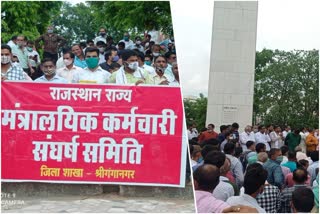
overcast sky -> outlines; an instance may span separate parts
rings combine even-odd
[[[177,49],[179,68],[181,78],[183,94],[183,96],[194,95],[198,96],[200,92],[207,96],[210,59],[212,28],[214,1],[210,0],[190,0],[186,1],[180,0],[171,0],[171,7],[173,20],[173,24]],[[320,5],[320,0],[259,0],[258,9],[257,50],[261,50],[264,48],[285,50],[304,49],[302,50],[319,49],[320,45],[320,15],[319,11]],[[84,2],[83,0],[68,0],[73,3]]]
[[[207,0],[185,1],[171,1],[173,21],[178,58],[179,70],[181,77],[183,96],[194,95],[198,96],[199,93],[203,93],[207,96],[210,59],[212,28],[214,2]],[[319,11],[320,5],[320,1],[315,0],[297,1],[292,0],[288,1],[282,0],[260,0],[258,8],[257,51],[265,48],[287,50],[300,49],[307,50],[320,48],[320,15]]]

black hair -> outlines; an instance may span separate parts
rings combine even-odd
[[[227,126],[223,125],[220,126],[220,131],[221,133],[228,128]]]
[[[167,63],[167,58],[162,55],[160,55],[155,57],[154,58],[154,62],[160,57],[164,58]]]
[[[143,55],[145,54],[140,51],[136,51],[138,58],[141,59],[142,62],[144,62],[145,55]]]
[[[10,46],[6,44],[2,44],[1,46],[1,50],[4,49],[10,50],[9,51],[11,54],[12,52],[12,50]]]
[[[271,159],[271,157],[275,154],[277,153],[275,152],[282,151],[280,149],[276,148],[271,148],[269,152],[268,153],[268,158]]]
[[[86,48],[87,44],[86,46],[86,42],[80,42],[80,47],[81,45],[82,49]]]
[[[240,147],[236,147],[235,149],[235,153],[234,156],[238,158],[239,156],[240,158],[240,156],[243,152],[243,150],[241,146]]]
[[[27,43],[28,44],[34,45],[34,41],[30,40],[28,40]]]
[[[111,63],[112,64],[108,67],[111,69],[120,68],[121,66],[121,65],[115,62]]]
[[[307,182],[308,177],[308,173],[306,169],[302,168],[298,168],[294,170],[293,173],[293,181],[294,181],[300,184],[305,182],[306,180]]]
[[[289,151],[289,147],[285,145],[280,148],[282,155],[284,155]]]
[[[129,59],[130,57],[134,56],[138,56],[136,52],[132,50],[124,50],[122,53],[122,57],[123,61],[125,61]]]
[[[43,59],[41,63],[42,65],[46,62],[52,62],[54,65],[55,67],[56,65],[55,66],[56,61],[54,59],[50,58],[46,58],[44,59]]]
[[[300,187],[295,189],[292,194],[292,201],[293,205],[297,212],[310,213],[314,206],[314,195],[312,190],[308,188],[304,187]]]
[[[289,151],[288,154],[288,159],[292,160],[296,159],[296,152],[292,151]]]
[[[96,44],[96,46],[97,46],[101,45],[106,46],[106,43],[102,41],[98,41]]]
[[[264,184],[267,178],[268,174],[268,173],[260,164],[256,163],[255,165],[252,164],[248,166],[249,168],[246,172],[244,178],[244,182],[243,186],[245,190],[245,194],[251,195],[256,192],[257,192],[260,187]]]
[[[212,165],[208,164],[203,164],[205,165],[202,165],[193,172],[193,178],[198,184],[198,189],[210,192],[212,192],[219,183],[220,171],[218,168]]]
[[[212,126],[214,130],[215,126],[214,124],[208,124],[208,126]]]
[[[202,147],[201,154],[203,158],[205,158],[209,152],[213,151],[217,151],[217,148],[215,146],[211,145],[204,145],[206,146]]]
[[[263,127],[266,127],[263,125],[259,125],[258,128],[259,132]]]
[[[93,40],[89,39],[85,42],[88,44],[92,42],[93,43],[94,43]]]
[[[232,154],[235,150],[235,144],[233,143],[226,143],[224,147],[224,153],[227,154]]]
[[[17,39],[17,35],[15,35],[11,37],[11,39],[12,41]]]
[[[65,52],[62,53],[64,54],[62,55],[69,54],[72,59],[76,58],[75,57],[74,53],[71,53],[73,52],[69,50]]]
[[[204,164],[210,164],[214,165],[220,169],[224,164],[226,157],[226,156],[223,152],[217,151],[210,151],[204,158]]]
[[[124,42],[120,42],[119,41],[118,46],[123,46],[125,49],[125,43]]]
[[[99,55],[99,49],[95,47],[87,47],[85,50],[85,56],[86,56],[88,52],[96,52],[98,57]]]
[[[247,141],[246,143],[246,147],[249,148],[256,143],[252,141]]]
[[[111,50],[110,50],[106,51],[106,53],[104,55],[105,60],[107,61],[108,59],[112,54]]]
[[[110,46],[105,50],[108,51],[118,51],[118,49],[114,46]]]
[[[166,53],[165,52],[165,56],[168,60],[169,59],[171,55],[177,55],[173,52],[169,51]]]
[[[301,167],[305,167],[308,166],[309,162],[308,160],[302,159],[303,160],[299,160],[297,164],[301,166]]]
[[[256,146],[256,152],[259,153],[263,151],[261,150],[264,150],[266,146],[264,143],[258,143]]]
[[[319,161],[319,151],[314,151],[310,153],[310,157],[313,162]]]
[[[239,128],[239,124],[237,123],[233,123],[232,126],[233,128],[238,129]]]

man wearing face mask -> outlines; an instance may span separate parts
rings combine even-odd
[[[247,147],[246,144],[248,141],[252,141],[255,142],[255,137],[253,133],[251,131],[251,126],[249,125],[247,125],[244,130],[245,131],[241,133],[239,137],[240,139],[240,144],[243,149],[243,151],[247,151]]]
[[[63,37],[53,33],[54,29],[54,27],[53,26],[49,26],[47,29],[47,33],[46,33],[42,35],[37,39],[35,41],[35,45],[38,50],[40,47],[39,43],[41,42],[39,41],[43,41],[44,46],[43,49],[44,51],[43,58],[51,58],[56,62],[58,59],[58,49],[59,47],[63,47],[66,42],[66,41]]]
[[[12,54],[11,49],[12,48],[8,45],[1,45],[1,81],[10,80],[23,80],[25,79],[23,74],[24,72],[22,68],[11,63]]]
[[[64,78],[69,82],[67,83],[72,83],[72,80],[75,73],[79,72],[83,72],[83,69],[74,65],[74,63],[75,55],[70,51],[68,51],[63,54],[63,61],[65,66],[64,67],[57,70],[57,75]]]
[[[155,74],[156,73],[154,68],[152,66],[146,65],[144,61],[145,57],[143,53],[144,52],[136,51],[137,52],[139,67],[147,71],[148,71],[148,72],[151,76]]]
[[[35,82],[55,83],[68,83],[67,80],[61,77],[56,74],[56,69],[55,62],[53,59],[47,58],[42,61],[41,68],[44,74],[44,75],[36,79]]]
[[[152,80],[153,80],[153,84],[158,85],[169,85],[171,81],[172,82],[174,81],[174,77],[171,71],[167,70],[167,61],[165,57],[163,56],[160,56],[156,57],[154,62],[154,66],[156,73],[151,76]]]
[[[106,29],[102,27],[101,27],[99,31],[98,35],[94,40],[94,45],[97,45],[97,42],[101,41],[105,43],[106,45],[107,41],[106,40],[107,36]]]
[[[16,55],[18,57],[20,66],[23,68],[24,72],[29,73],[32,68],[28,60],[28,52],[26,46],[25,48],[26,43],[25,38],[23,35],[19,35],[17,38],[17,46],[13,48],[12,49],[12,53]]]
[[[284,184],[284,177],[280,164],[282,161],[281,154],[281,150],[276,148],[272,148],[269,152],[268,154],[269,160],[265,163],[263,164],[264,170],[265,168],[268,172],[268,177],[267,179],[269,184],[276,186],[281,190]]]
[[[130,49],[130,47],[134,45],[134,43],[131,39],[130,41],[130,36],[128,32],[125,32],[124,35],[123,39],[119,41],[119,43],[122,42],[126,43],[125,44],[125,49]]]
[[[135,44],[130,46],[130,47],[127,48],[132,50],[136,49],[140,51],[140,52],[144,52],[144,47],[141,45],[142,41],[141,43],[141,39],[139,36],[135,38]]]
[[[161,55],[160,51],[161,49],[160,45],[156,44],[154,45],[153,45],[151,49],[152,53],[152,55],[154,58],[160,56]]]
[[[88,67],[84,68],[83,72],[78,72],[73,75],[73,78],[72,82],[75,83],[88,83],[92,84],[96,83],[97,84],[101,84],[108,83],[111,75],[108,71],[102,69],[99,65],[99,49],[94,47],[87,47],[85,53],[85,58],[87,66]]]
[[[33,49],[34,45],[34,42],[29,40],[28,42],[27,40],[27,48],[26,46],[28,58],[28,63],[30,64],[31,68],[29,73],[28,74],[33,80],[39,77],[39,73],[38,75],[36,71],[37,70],[36,68],[38,65],[40,60],[40,56],[39,56],[38,52]]]
[[[105,62],[106,62],[105,55],[106,51],[105,53],[106,48],[106,44],[104,42],[100,41],[98,41],[97,44],[97,46],[99,50],[99,64],[101,64]]]
[[[145,84],[152,84],[152,82],[149,75],[147,71],[140,68],[139,66],[137,53],[135,51],[131,50],[124,50],[121,55],[122,57],[123,66],[117,71],[113,73],[112,72],[111,81],[113,83],[125,85],[129,85],[134,84],[134,85]]]

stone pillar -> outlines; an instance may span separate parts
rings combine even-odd
[[[241,132],[245,126],[252,123],[253,104],[254,82],[254,72],[256,45],[258,2],[250,1],[245,2],[241,1],[215,1],[214,6],[213,28],[210,67],[209,80],[208,97],[207,114],[206,123],[213,123],[216,127],[216,131],[219,131],[219,126],[238,122],[240,126],[239,132]]]

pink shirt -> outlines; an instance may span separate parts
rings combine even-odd
[[[197,212],[200,213],[222,213],[223,209],[231,207],[227,203],[221,200],[215,198],[212,193],[204,191],[196,190],[195,192],[197,208]]]
[[[293,173],[289,173],[285,178],[285,183],[288,188],[291,187],[295,186],[294,185],[293,178]],[[310,175],[308,175],[308,178],[306,182],[304,183],[308,186],[310,186]]]

